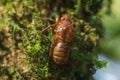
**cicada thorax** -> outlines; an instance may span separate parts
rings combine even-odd
[[[63,64],[67,63],[70,56],[70,47],[68,43],[58,42],[60,43],[56,44],[55,48],[54,46],[53,55],[53,59],[55,63],[59,64]]]

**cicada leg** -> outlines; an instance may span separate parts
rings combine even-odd
[[[53,51],[53,42],[50,46],[49,58],[50,59],[52,59]]]
[[[52,29],[52,33],[56,33],[55,32],[54,28],[55,24],[51,24],[53,25],[50,25],[39,32],[42,33],[46,31],[46,30],[51,28]]]

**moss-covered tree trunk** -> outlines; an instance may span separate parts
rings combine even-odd
[[[95,0],[97,1],[89,0],[53,0],[10,0],[8,1],[4,0],[6,1],[1,1],[0,8],[0,41],[3,43],[0,43],[0,72],[1,70],[0,77],[1,79],[6,80],[4,79],[11,80],[34,80],[32,79],[39,80],[93,80],[92,76],[98,68],[105,66],[105,63],[98,60],[97,47],[99,47],[98,44],[99,40],[101,37],[103,29],[102,28],[100,18],[98,14],[100,9],[102,8],[102,0]],[[52,30],[48,30],[42,34],[39,31],[43,29],[49,25],[55,23],[55,18],[57,15],[61,15],[65,13],[70,14],[72,17],[72,22],[74,26],[75,34],[73,45],[72,44],[71,49],[72,49],[70,59],[67,64],[63,65],[56,65],[53,61],[49,61],[49,55],[50,45],[53,41],[54,36],[51,31]]]

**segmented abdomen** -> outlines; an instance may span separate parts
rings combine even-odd
[[[53,51],[53,59],[55,63],[60,64],[65,64],[67,62],[70,55],[70,46],[66,43],[59,42],[55,47]]]

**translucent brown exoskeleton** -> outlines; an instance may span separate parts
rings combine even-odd
[[[51,58],[56,64],[61,65],[67,63],[69,59],[71,51],[71,46],[73,42],[74,36],[74,32],[72,22],[71,16],[67,14],[64,14],[60,19],[57,15],[56,20],[56,29],[54,29],[53,25],[48,26],[48,28],[51,27],[52,29],[52,33],[55,34],[53,43],[51,44],[49,58],[50,56],[50,60]],[[46,29],[42,31],[42,32],[46,30],[47,28]]]

